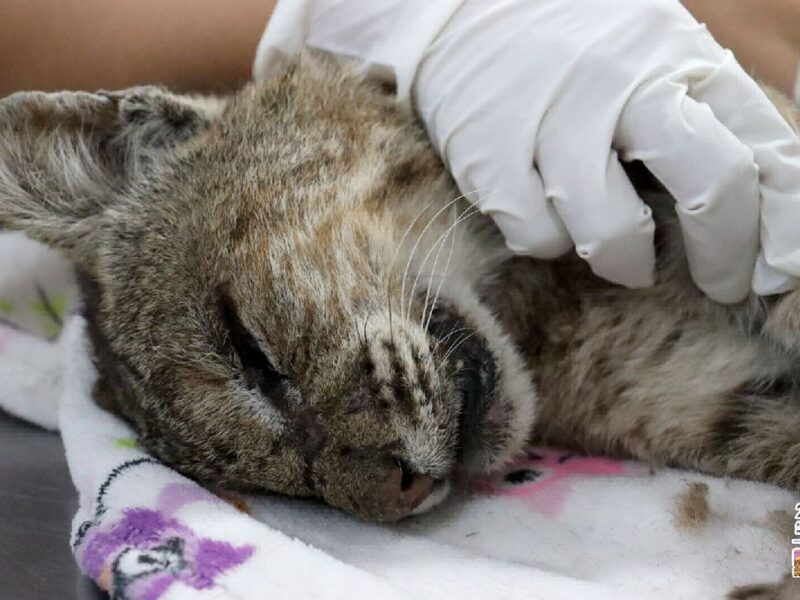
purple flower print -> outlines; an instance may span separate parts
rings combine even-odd
[[[171,586],[179,582],[196,590],[213,588],[219,576],[247,561],[256,551],[252,545],[236,546],[230,543],[201,537],[184,523],[172,515],[183,506],[195,502],[220,503],[219,499],[195,484],[168,484],[160,493],[157,508],[129,508],[124,510],[120,518],[108,523],[101,522],[107,510],[102,502],[104,493],[97,497],[100,501],[95,520],[86,524],[79,533],[75,549],[81,569],[117,600],[156,600],[162,597]]]

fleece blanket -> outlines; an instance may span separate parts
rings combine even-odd
[[[737,587],[763,583],[777,586],[738,588],[736,598],[800,598],[790,579],[795,495],[766,485],[715,478],[552,448],[531,448],[500,473],[466,485],[454,498],[430,513],[391,526],[367,524],[315,502],[269,495],[244,496],[208,490],[170,469],[139,446],[135,433],[123,421],[97,407],[89,397],[95,375],[88,351],[80,305],[70,266],[58,255],[16,233],[0,232],[0,405],[10,413],[62,434],[69,468],[81,502],[68,539],[80,569],[114,597],[132,600],[333,598],[402,599],[594,599],[723,598]]]

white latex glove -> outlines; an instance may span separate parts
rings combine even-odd
[[[427,127],[428,133],[464,193],[476,192],[481,210],[493,217],[514,252],[545,258],[561,255],[573,245],[599,276],[632,288],[651,284],[654,270],[653,224],[650,212],[638,197],[618,160],[641,159],[676,198],[691,272],[699,287],[715,301],[741,301],[753,286],[758,294],[775,293],[796,287],[800,271],[800,141],[749,75],[676,0],[281,0],[259,47],[254,71],[257,78],[269,76],[304,45],[357,59],[367,68],[395,77],[400,98],[410,98]]]

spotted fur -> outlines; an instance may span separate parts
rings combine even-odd
[[[193,98],[150,87],[99,94],[17,94],[0,102],[0,223],[63,250],[79,267],[98,370],[97,401],[132,422],[148,450],[181,471],[215,485],[314,497],[368,519],[392,521],[429,506],[446,493],[446,481],[459,472],[485,472],[507,461],[532,439],[800,488],[800,406],[797,392],[800,319],[800,296],[756,299],[729,308],[709,302],[691,283],[668,199],[658,190],[647,192],[659,220],[659,277],[655,288],[631,292],[600,280],[575,256],[549,262],[511,256],[490,220],[470,209],[469,191],[461,197],[411,114],[381,86],[321,57],[306,57],[276,80],[248,86],[228,98]]]

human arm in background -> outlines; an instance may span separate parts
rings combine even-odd
[[[733,50],[738,60],[748,72],[791,97],[795,96],[796,101],[800,104],[800,80],[800,0],[724,0],[684,0],[683,3],[699,21],[705,22],[720,44]]]
[[[113,89],[142,84],[158,83],[186,90],[215,90],[232,89],[250,78],[253,54],[276,0],[60,0],[0,0],[0,97],[18,90]]]
[[[276,0],[237,0],[231,3],[214,0],[118,0],[114,2],[95,0],[67,0],[57,3],[47,0],[0,0],[0,96],[23,89],[107,89],[156,82],[189,90],[228,89],[249,78],[253,53]],[[684,0],[684,4],[697,19],[706,23],[721,45],[732,49],[745,69],[791,96],[800,65],[800,2],[796,0]]]

